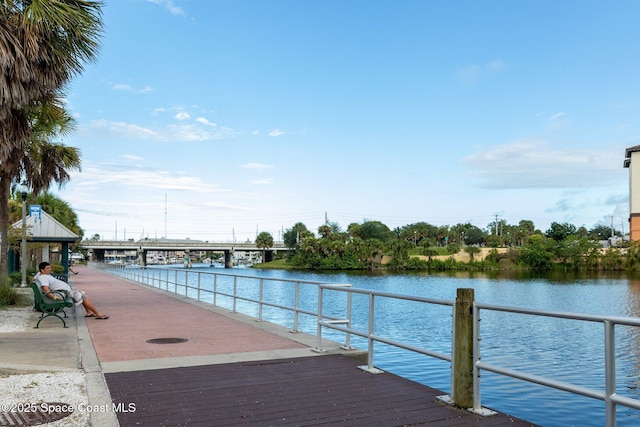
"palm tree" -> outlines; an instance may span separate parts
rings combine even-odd
[[[71,165],[79,166],[79,153],[72,153],[59,144],[45,143],[36,151],[42,154],[40,161],[54,160],[54,165],[46,164],[42,170],[31,176],[38,168],[35,161],[28,158],[35,148],[30,145],[34,139],[44,141],[37,135],[38,116],[55,102],[70,79],[82,71],[85,63],[94,59],[96,55],[102,30],[101,12],[102,2],[87,0],[7,0],[0,3],[0,93],[0,235],[7,236],[8,228],[8,202],[12,183],[26,178],[34,190],[47,188],[51,181],[65,183],[69,177],[65,168]],[[0,280],[7,276],[7,239],[0,239]],[[61,129],[53,127],[55,133]]]
[[[266,232],[261,232],[256,238],[256,245],[262,249],[262,263],[266,262],[265,255],[266,249],[272,247],[274,243],[273,237],[270,233]]]
[[[38,195],[34,200],[35,204],[42,206],[42,210],[46,212],[74,233],[78,235],[82,238],[83,232],[79,225],[77,215],[66,201],[48,192],[45,192]]]
[[[73,147],[68,147],[50,140],[56,137],[68,133],[73,127],[74,123],[72,118],[63,107],[59,99],[55,98],[25,110],[31,124],[31,137],[21,145],[14,148],[14,155],[17,161],[13,162],[13,167],[0,170],[0,189],[4,190],[4,185],[15,180],[21,181],[29,186],[35,195],[48,188],[52,181],[62,185],[70,180],[69,171],[80,167],[80,151]],[[8,235],[9,217],[9,204],[0,203],[0,227],[2,235]],[[0,275],[6,274],[6,257],[0,257]],[[8,239],[4,239],[0,244],[0,253],[7,253],[8,245]]]

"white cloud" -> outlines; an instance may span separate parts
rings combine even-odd
[[[184,14],[184,10],[180,7],[176,6],[172,0],[148,0],[148,2],[162,6],[166,8],[171,14],[178,15],[182,15]]]
[[[272,137],[277,137],[285,134],[285,132],[278,129],[275,129],[270,132],[269,131],[269,136]]]
[[[86,168],[79,172],[79,176],[76,181],[78,186],[87,187],[93,187],[106,184],[111,185],[116,185],[120,187],[128,187],[153,189],[170,190],[186,190],[200,192],[211,192],[217,189],[215,186],[205,182],[200,178],[166,170],[154,170],[142,168],[126,168],[126,173],[122,173],[122,168],[116,165],[101,165]]]
[[[579,149],[561,149],[553,147],[545,141],[522,140],[507,144],[491,147],[486,150],[464,157],[463,162],[481,181],[481,186],[491,188],[575,188],[601,186],[620,180],[623,174],[621,165],[620,154],[611,150]]]
[[[184,112],[179,112],[173,117],[176,119],[181,121],[185,120],[190,119],[190,115],[188,113]]]
[[[115,136],[119,138],[146,140],[152,140],[162,142],[179,142],[200,141],[215,140],[235,137],[238,133],[232,129],[224,127],[216,127],[214,132],[208,131],[200,126],[192,125],[169,125],[163,128],[157,129],[152,129],[137,125],[123,122],[113,122],[105,120],[98,120],[90,123],[88,131],[97,130],[98,138],[107,138],[111,136]]]
[[[207,126],[211,126],[213,127],[217,126],[216,123],[211,122],[205,118],[203,117],[198,117],[196,120],[197,122]]]
[[[115,84],[111,84],[111,86],[113,90],[130,92],[140,94],[147,94],[153,92],[153,88],[149,86],[145,86],[141,89],[137,89],[131,85],[114,83]]]
[[[123,137],[142,139],[147,139],[162,140],[162,134],[150,129],[136,125],[123,122],[113,122],[102,119],[102,120],[91,121],[90,127],[102,131],[99,133],[108,132]]]
[[[133,89],[130,85],[122,84],[113,84],[112,87],[114,90],[125,91],[132,91]]]
[[[143,158],[138,156],[126,154],[122,155],[121,156],[121,157],[127,160],[136,161],[142,161],[145,159]]]

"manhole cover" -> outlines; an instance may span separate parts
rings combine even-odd
[[[151,339],[146,341],[147,343],[158,344],[172,344],[183,343],[188,341],[188,339],[180,338],[154,338],[156,339]]]
[[[73,413],[73,407],[68,404],[57,402],[46,402],[48,403],[28,404],[3,404],[0,413],[0,426],[33,426],[47,424],[61,419]]]

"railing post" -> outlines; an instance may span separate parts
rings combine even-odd
[[[318,294],[317,317],[317,331],[316,335],[317,341],[316,348],[311,351],[318,352],[323,352],[322,343],[322,327],[321,323],[323,320],[323,292],[324,288],[320,285],[318,288]]]
[[[236,313],[237,295],[237,276],[234,276],[233,285],[233,306],[232,313]]]
[[[262,322],[263,320],[263,305],[264,299],[263,301],[264,295],[263,297],[264,291],[264,279],[260,277],[259,284],[259,308],[258,321]]]
[[[294,293],[295,291],[294,300],[294,322],[293,329],[289,332],[295,333],[299,333],[298,329],[299,307],[299,292],[300,282],[296,280],[295,284]]]
[[[453,349],[453,374],[452,395],[454,404],[459,407],[464,408],[469,408],[473,407],[473,320],[474,289],[465,288],[458,289],[455,303],[454,334],[455,339]]]

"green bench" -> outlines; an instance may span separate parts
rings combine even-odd
[[[59,291],[50,291],[53,293],[59,295],[62,299],[55,300],[46,295],[43,294],[41,289],[36,282],[32,282],[31,287],[34,293],[34,306],[35,310],[40,311],[41,315],[35,327],[33,328],[39,328],[40,322],[46,318],[51,316],[59,318],[63,323],[64,328],[67,328],[66,322],[58,313],[63,313],[66,319],[67,315],[64,309],[68,307],[72,307],[74,304],[72,299],[66,296],[65,292]]]

